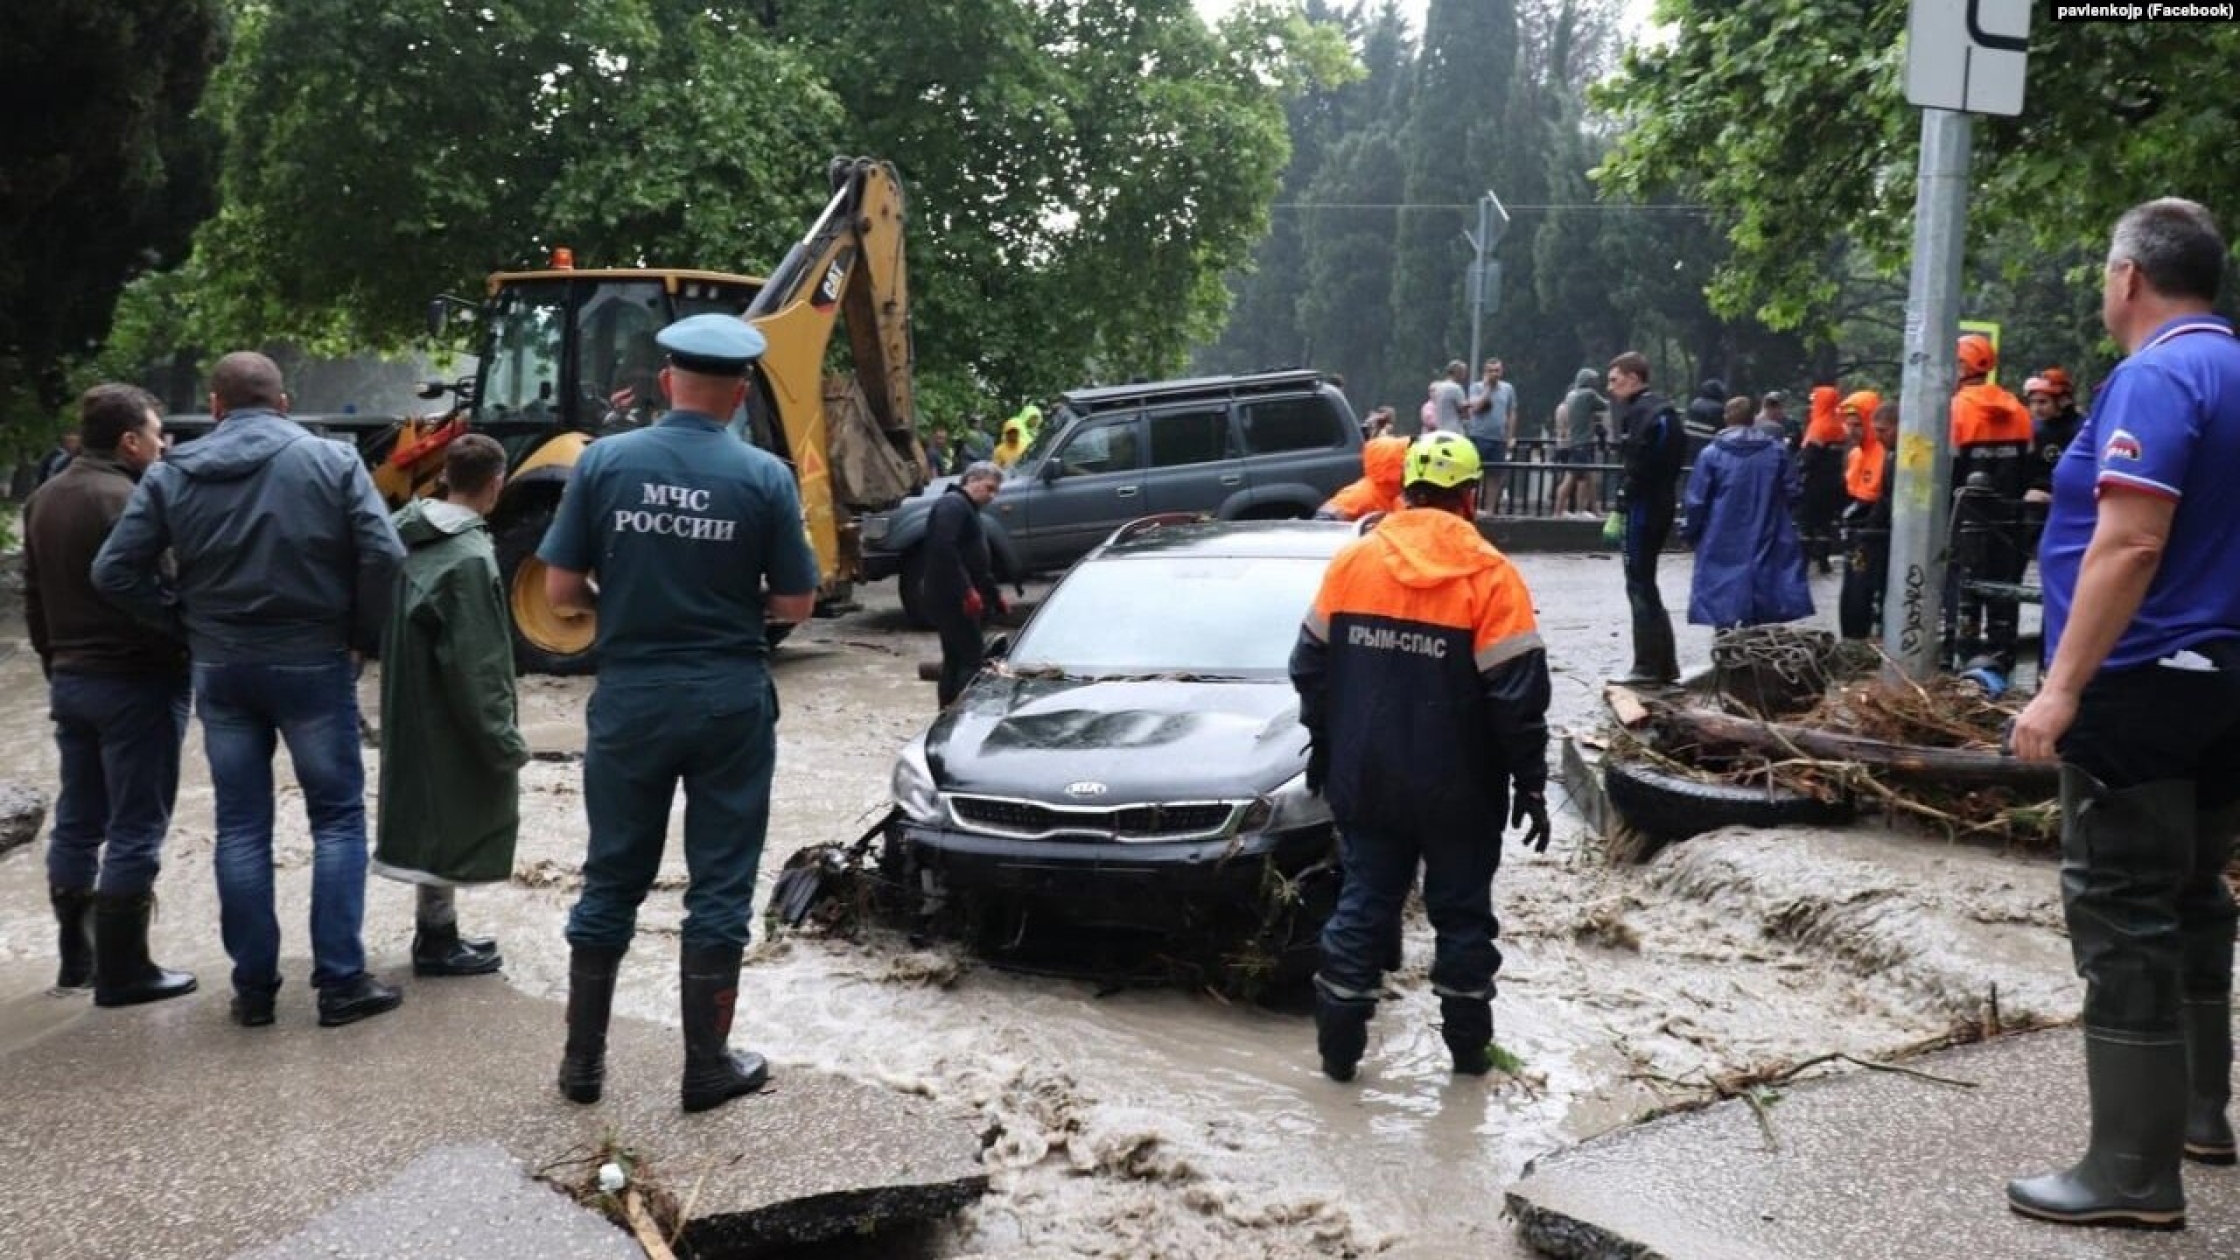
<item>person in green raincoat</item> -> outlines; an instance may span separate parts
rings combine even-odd
[[[392,518],[407,551],[383,640],[379,824],[372,870],[418,887],[412,962],[417,976],[489,975],[503,964],[494,940],[460,935],[453,894],[459,885],[502,882],[511,876],[519,820],[517,772],[529,757],[518,727],[510,625],[484,515],[495,506],[504,481],[505,451],[489,437],[468,433],[447,447],[443,498],[415,500]]]

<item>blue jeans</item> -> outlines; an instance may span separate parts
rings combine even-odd
[[[1499,929],[1492,907],[1491,884],[1500,862],[1499,823],[1474,835],[1433,828],[1343,829],[1341,835],[1342,886],[1333,915],[1326,921],[1321,938],[1321,977],[1341,996],[1373,995],[1380,987],[1390,942],[1396,937],[1406,898],[1420,862],[1423,869],[1425,904],[1436,936],[1431,981],[1441,996],[1490,997],[1501,956],[1494,943]]]
[[[776,694],[767,674],[758,669],[702,683],[634,683],[602,677],[588,707],[584,784],[590,835],[581,896],[568,918],[567,939],[579,947],[626,948],[634,935],[636,914],[659,869],[678,782],[685,793],[684,852],[689,874],[681,941],[688,950],[745,945],[749,939],[751,903],[767,828],[775,752]]]
[[[176,797],[182,744],[189,716],[190,682],[183,669],[179,673],[119,675],[57,671],[50,682],[50,705],[60,757],[60,778],[47,857],[50,886],[70,890],[95,888],[104,895],[127,896],[150,892],[160,871],[161,851]]]
[[[278,741],[285,741],[303,795],[314,844],[311,932],[315,987],[343,985],[365,973],[362,933],[368,843],[355,671],[345,655],[326,661],[302,665],[195,664],[194,678],[215,794],[217,839],[214,865],[220,901],[222,939],[234,964],[233,985],[239,991],[268,991],[279,984],[280,930],[274,903],[273,857],[274,793],[272,762]]]

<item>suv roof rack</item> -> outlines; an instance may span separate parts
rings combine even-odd
[[[1320,371],[1312,369],[1294,369],[1274,372],[1190,378],[1078,389],[1062,394],[1064,401],[1079,408],[1090,409],[1126,402],[1178,396],[1232,396],[1319,384],[1325,379]]]

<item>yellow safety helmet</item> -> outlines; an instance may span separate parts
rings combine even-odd
[[[1436,432],[1418,438],[1408,448],[1403,482],[1404,486],[1426,483],[1442,488],[1451,489],[1479,481],[1482,475],[1482,461],[1474,444],[1462,435],[1450,432]]]

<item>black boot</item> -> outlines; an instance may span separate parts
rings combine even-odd
[[[94,983],[95,955],[91,916],[94,895],[90,889],[51,888],[50,900],[58,925],[58,950],[59,962],[55,987],[57,991],[82,991]]]
[[[2136,1035],[2086,1028],[2085,1043],[2092,1134],[2085,1157],[2069,1171],[2009,1182],[2006,1195],[2015,1212],[2058,1223],[2177,1230],[2185,1225],[2181,1159],[2186,1123],[2186,1092],[2179,1086],[2185,1074],[2186,1048],[2183,1040],[2143,1041]]]
[[[681,1094],[683,1110],[689,1113],[708,1110],[761,1088],[770,1077],[764,1056],[748,1051],[734,1051],[727,1045],[733,1021],[742,951],[738,946],[684,950],[680,957],[681,999],[685,1060]]]
[[[1323,1073],[1333,1081],[1347,1082],[1353,1079],[1366,1048],[1369,1022],[1376,1010],[1376,999],[1341,995],[1317,975],[1315,979],[1315,1017],[1318,1050]]]
[[[431,977],[484,975],[497,972],[504,962],[493,941],[481,946],[461,936],[455,922],[438,926],[417,922],[412,945],[412,962],[414,975]]]
[[[623,948],[572,946],[566,1014],[567,1037],[557,1085],[562,1095],[571,1101],[586,1105],[598,1102],[602,1095],[607,1031]]]
[[[2233,1059],[2230,999],[2217,1000],[2188,999],[2184,1006],[2188,1076],[2190,1084],[2183,1153],[2187,1159],[2206,1165],[2225,1166],[2240,1164],[2240,1152],[2227,1113],[2231,1093],[2230,1076]]]
[[[1491,1070],[1494,1027],[1490,999],[1441,995],[1442,1036],[1452,1056],[1453,1070],[1457,1075],[1482,1076]]]
[[[1635,610],[1632,623],[1634,659],[1631,674],[1623,681],[1632,685],[1657,686],[1675,684],[1679,679],[1675,639],[1669,613],[1662,610]]]
[[[94,1001],[98,1007],[120,1007],[164,1000],[194,993],[198,983],[192,974],[166,970],[151,961],[148,950],[148,929],[154,901],[152,893],[119,895],[97,894],[94,898]]]
[[[320,990],[317,998],[318,1022],[322,1027],[342,1027],[401,1007],[402,992],[367,973],[361,973],[352,980]]]

